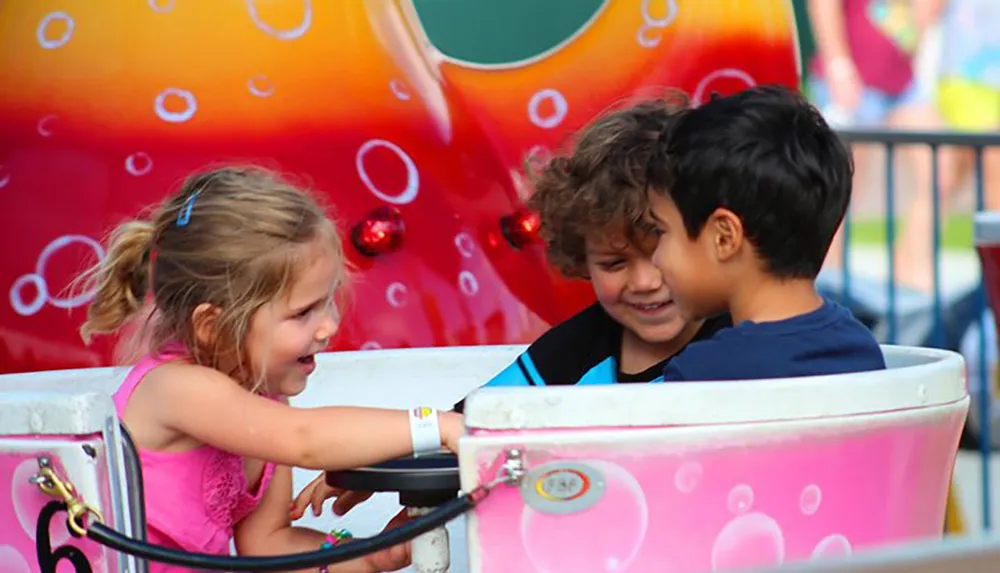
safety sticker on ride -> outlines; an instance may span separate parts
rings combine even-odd
[[[593,506],[601,499],[605,488],[604,477],[595,467],[579,462],[559,461],[545,464],[533,469],[521,485],[521,494],[526,504],[538,511],[544,513],[565,514],[578,512]]]

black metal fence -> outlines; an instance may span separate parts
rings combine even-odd
[[[966,448],[971,441],[979,451],[982,460],[983,528],[991,529],[991,480],[989,458],[994,445],[991,431],[993,370],[991,356],[996,356],[996,342],[987,345],[987,332],[995,329],[991,313],[987,312],[987,299],[981,272],[974,286],[961,296],[944,296],[942,277],[942,186],[940,153],[943,147],[972,150],[972,189],[974,194],[972,210],[979,212],[985,210],[984,150],[1000,146],[1000,134],[968,134],[964,133],[869,130],[839,130],[841,137],[850,144],[878,144],[885,152],[883,181],[885,197],[884,237],[887,260],[887,277],[884,284],[864,283],[869,302],[864,301],[851,265],[853,251],[852,232],[855,217],[849,213],[843,227],[842,263],[836,281],[826,287],[827,294],[837,297],[871,326],[882,343],[896,344],[905,334],[906,342],[961,351],[963,337],[977,336],[975,353],[965,352],[970,369],[979,379],[970,376],[970,387],[974,387],[972,409],[964,440]],[[929,148],[932,161],[930,187],[932,214],[927,239],[930,243],[932,259],[932,288],[924,305],[901,305],[896,249],[899,176],[896,170],[896,159],[900,150],[909,146]],[[872,296],[872,288],[882,290],[876,298]],[[914,339],[914,324],[922,324]]]

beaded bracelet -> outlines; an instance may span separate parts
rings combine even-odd
[[[334,529],[327,534],[323,543],[320,549],[328,549],[333,547],[342,542],[352,539],[353,535],[346,529]],[[328,569],[326,565],[324,565],[319,568],[319,573],[328,573]]]

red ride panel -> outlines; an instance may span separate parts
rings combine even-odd
[[[756,83],[798,84],[793,12],[784,0],[731,3],[663,0],[619,0],[605,3],[590,21],[556,49],[525,62],[486,68],[445,58],[426,42],[408,2],[220,1],[192,3],[112,0],[89,4],[38,0],[7,4],[0,13],[0,169],[1,228],[0,283],[6,296],[0,307],[0,372],[91,366],[113,362],[111,343],[103,340],[87,349],[77,335],[89,293],[66,291],[72,277],[102,254],[99,242],[111,226],[161,198],[192,170],[227,161],[255,161],[298,175],[327,198],[348,240],[352,229],[378,207],[395,207],[405,229],[399,247],[371,257],[347,247],[358,273],[336,349],[526,342],[594,300],[588,283],[561,279],[549,268],[539,243],[516,247],[502,234],[501,220],[518,212],[527,189],[518,173],[526,152],[552,150],[600,111],[626,95],[674,85],[700,97],[713,91],[729,93]]]

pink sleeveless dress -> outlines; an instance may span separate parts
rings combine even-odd
[[[147,524],[147,539],[150,543],[191,552],[228,555],[235,525],[257,507],[273,475],[274,464],[266,463],[257,491],[250,491],[242,457],[207,445],[183,452],[163,452],[148,450],[137,446],[143,473]],[[130,371],[113,398],[118,416],[122,419],[126,404],[133,391],[149,371],[166,361],[176,358],[179,354],[160,354],[143,358]],[[150,562],[150,573],[178,573],[191,571],[177,566]]]

